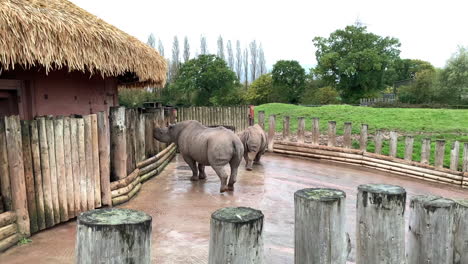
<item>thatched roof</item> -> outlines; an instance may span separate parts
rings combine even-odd
[[[148,86],[161,86],[165,84],[167,66],[164,58],[159,55],[157,51],[133,37],[80,8],[67,0],[0,0],[0,70],[9,70],[19,65],[23,67],[42,66],[48,71],[66,67],[70,70],[76,70],[104,76],[125,76],[126,82],[122,85],[139,87]]]

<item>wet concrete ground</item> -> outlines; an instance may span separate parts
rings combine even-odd
[[[434,184],[368,169],[334,163],[283,157],[276,155],[268,155],[262,160],[262,164],[255,167],[253,172],[245,171],[243,162],[234,193],[219,194],[219,179],[211,168],[207,168],[207,181],[190,182],[191,171],[180,156],[176,157],[162,174],[144,184],[139,194],[133,200],[120,207],[141,210],[153,216],[152,256],[153,263],[207,263],[209,237],[210,215],[218,208],[230,206],[248,206],[262,210],[265,215],[264,235],[266,263],[293,263],[294,225],[294,204],[293,195],[296,190],[309,187],[328,187],[341,189],[347,193],[346,210],[348,231],[354,244],[356,190],[359,184],[370,183],[382,183],[400,185],[408,191],[408,199],[413,195],[422,194],[440,195],[451,198],[468,198],[468,190],[438,184]],[[75,221],[71,221],[34,235],[30,244],[15,247],[0,255],[0,263],[74,263]],[[354,246],[350,260],[354,259]],[[406,211],[408,217],[409,207]]]

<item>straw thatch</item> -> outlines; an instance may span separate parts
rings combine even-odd
[[[135,87],[154,86],[163,86],[165,82],[167,66],[165,61],[154,49],[66,0],[0,0],[0,71],[12,69],[18,65],[28,68],[34,66],[43,66],[48,72],[54,69],[66,68],[105,76],[125,76],[127,82],[122,85]]]

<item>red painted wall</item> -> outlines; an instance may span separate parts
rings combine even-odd
[[[46,74],[43,69],[33,69],[31,70],[17,70],[4,72],[0,75],[0,79],[23,80],[23,88],[21,88],[21,95],[20,110],[23,119],[31,119],[37,116],[52,115],[66,115],[77,114],[82,115],[104,111],[108,111],[109,107],[118,105],[117,88],[117,78],[103,78],[99,75],[92,75],[79,72],[69,72],[66,70],[53,71]]]

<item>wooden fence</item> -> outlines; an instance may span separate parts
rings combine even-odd
[[[360,106],[369,106],[373,105],[377,103],[394,103],[398,101],[398,99],[396,98],[364,98],[360,99]]]
[[[249,126],[250,118],[249,106],[233,106],[231,107],[183,107],[177,109],[177,121],[193,120],[197,120],[206,126],[229,126],[234,127],[236,131],[241,131],[245,129]]]
[[[168,146],[153,139],[153,129],[175,121],[175,112],[170,109],[153,109],[144,113],[141,109],[126,109],[122,107],[111,108],[109,118],[105,112],[83,116],[59,117],[39,117],[31,121],[20,121],[18,116],[0,118],[0,252],[17,243],[19,239],[74,218],[81,212],[128,201],[138,192],[142,182],[160,173],[175,154],[175,145]]]
[[[270,140],[269,150],[277,153],[312,158],[322,159],[373,168],[380,170],[427,181],[455,185],[468,188],[468,143],[464,143],[464,151],[462,160],[463,166],[459,166],[460,155],[459,150],[460,142],[455,141],[451,149],[450,158],[450,168],[444,168],[443,164],[445,152],[445,140],[437,140],[434,152],[435,158],[434,165],[428,164],[431,150],[431,139],[424,139],[422,143],[421,161],[412,161],[414,140],[414,136],[406,136],[405,140],[404,159],[397,158],[398,134],[394,131],[389,132],[389,155],[382,155],[382,148],[384,139],[382,131],[377,131],[373,138],[375,146],[375,153],[367,152],[368,137],[368,124],[361,125],[360,135],[354,137],[351,133],[352,123],[348,122],[344,124],[343,142],[342,147],[337,147],[336,121],[328,121],[327,141],[325,145],[320,145],[319,139],[320,133],[319,118],[312,118],[312,141],[304,143],[305,121],[299,117],[297,140],[292,140],[289,129],[289,117],[284,117],[282,139]],[[268,134],[269,139],[275,139],[275,130],[276,120],[275,115],[270,115],[270,128]],[[359,138],[359,149],[352,149],[352,138]],[[264,118],[259,115],[259,124],[264,126]]]

